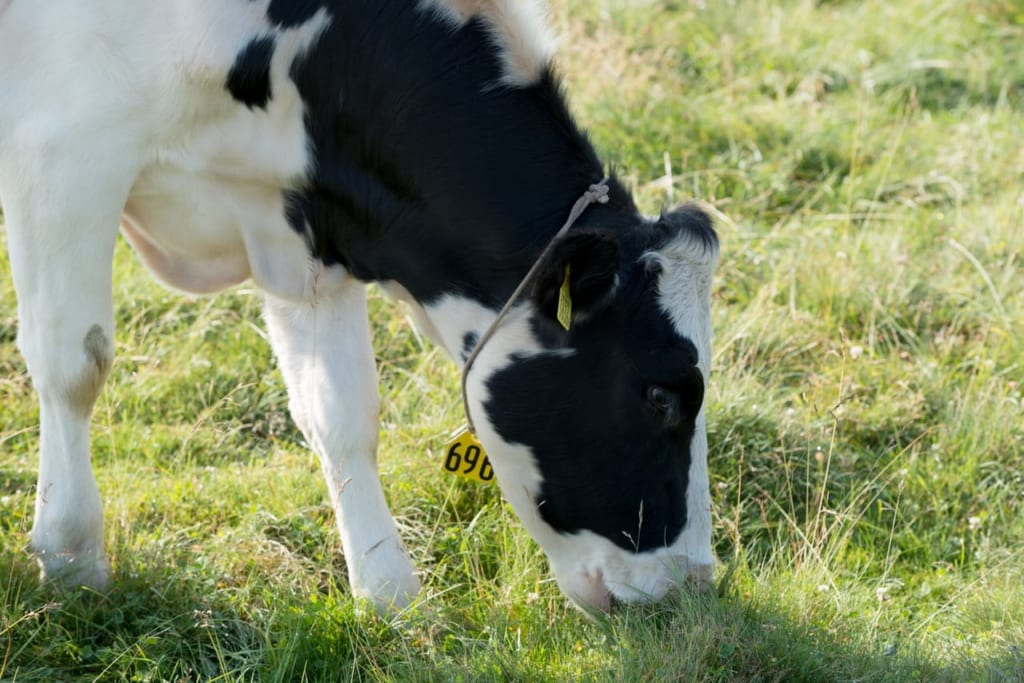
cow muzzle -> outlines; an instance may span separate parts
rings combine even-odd
[[[642,587],[608,578],[601,568],[571,572],[566,576],[556,572],[559,586],[578,608],[588,614],[607,613],[626,605],[656,602],[669,596],[681,593],[709,593],[714,587],[713,564],[692,564],[680,557],[661,565],[663,573],[654,581]]]

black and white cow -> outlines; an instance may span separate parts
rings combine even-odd
[[[550,64],[551,44],[535,2],[522,0],[0,0],[0,190],[20,318],[19,343],[40,400],[40,471],[31,544],[46,575],[100,589],[112,574],[103,546],[103,512],[90,461],[90,413],[113,360],[112,255],[119,230],[157,279],[186,292],[209,294],[251,278],[263,293],[269,335],[289,390],[291,414],[322,461],[354,592],[384,609],[409,603],[420,585],[387,506],[377,473],[378,399],[364,288],[373,281],[410,303],[423,330],[462,364],[558,230],[577,198],[603,175],[602,164],[568,112]],[[703,399],[710,361],[710,285],[719,247],[709,219],[693,206],[646,219],[618,180],[610,179],[608,203],[591,205],[540,266],[539,272],[481,350],[467,377],[467,404],[505,497],[545,553],[563,591],[583,607],[607,609],[613,602],[657,599],[686,576],[708,582],[713,561]],[[569,330],[555,321],[558,292],[568,269],[574,314]]]

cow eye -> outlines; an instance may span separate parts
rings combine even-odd
[[[673,425],[678,422],[680,414],[680,399],[678,395],[665,387],[655,385],[647,388],[647,400],[652,409],[666,421],[669,425]]]

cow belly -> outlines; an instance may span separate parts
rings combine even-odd
[[[122,233],[151,272],[161,281],[170,286],[187,292],[201,294],[215,292],[243,281],[250,275],[237,212],[238,200],[214,182],[190,178],[186,175],[170,170],[148,170],[139,178],[126,206],[122,223]]]
[[[122,234],[155,277],[170,287],[194,294],[212,293],[240,283],[251,277],[261,288],[281,298],[296,300],[308,298],[310,286],[310,261],[306,243],[288,224],[284,217],[283,197],[280,190],[270,186],[193,174],[167,166],[156,166],[146,170],[139,178],[127,203],[121,224]]]
[[[248,265],[240,253],[229,253],[216,256],[206,255],[200,256],[183,254],[170,251],[148,235],[140,223],[126,214],[121,225],[121,232],[151,273],[160,281],[170,287],[193,294],[207,294],[217,292],[244,281],[249,276]]]

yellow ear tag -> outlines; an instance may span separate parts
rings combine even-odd
[[[443,462],[443,470],[447,473],[480,482],[488,483],[494,481],[494,473],[483,447],[472,432],[465,426],[454,435],[447,445],[445,458]]]
[[[570,328],[572,313],[572,304],[570,294],[570,266],[567,264],[565,268],[565,274],[564,279],[559,291],[559,295],[557,313],[557,320],[567,332]]]

